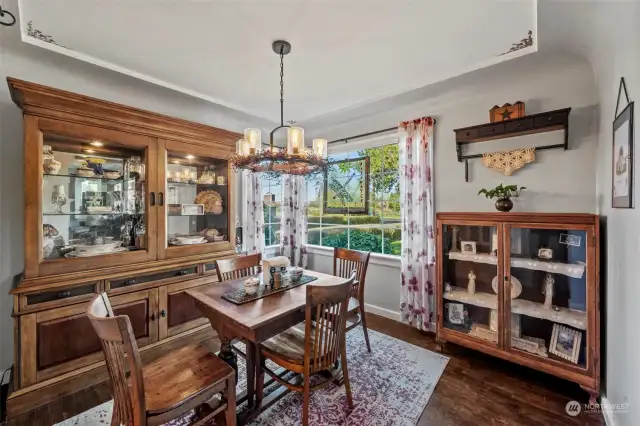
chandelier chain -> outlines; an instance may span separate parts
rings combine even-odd
[[[283,60],[284,52],[283,54],[284,47],[281,47],[280,54],[280,91],[281,121],[281,125],[285,124],[284,123],[283,118],[283,106],[284,102],[283,98],[284,94],[284,82],[283,84],[284,73]]]

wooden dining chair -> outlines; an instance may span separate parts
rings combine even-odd
[[[351,324],[346,327],[348,332],[361,324],[368,352],[371,352],[364,308],[364,300],[365,280],[371,253],[345,249],[341,248],[334,248],[334,256],[333,275],[345,278],[347,278],[354,269],[356,272],[356,281],[353,286],[348,308],[348,313]],[[352,322],[351,317],[356,317]]]
[[[260,345],[259,360],[257,367],[256,393],[260,402],[263,392],[264,374],[265,370],[274,380],[292,390],[303,393],[303,408],[302,425],[308,425],[310,392],[324,387],[330,384],[334,378],[330,371],[339,360],[341,360],[343,377],[349,407],[353,409],[353,403],[348,373],[345,341],[347,308],[351,290],[356,276],[354,272],[350,279],[339,285],[307,285],[306,292],[305,321],[267,340]],[[302,385],[298,382],[291,382],[283,379],[284,374],[278,374],[264,366],[266,358],[287,370],[302,375]],[[318,376],[319,381],[311,385],[311,376]]]
[[[262,259],[261,253],[254,254],[236,257],[234,258],[217,260],[216,268],[219,281],[224,281],[241,278],[254,275],[260,273],[261,271],[260,263]]]
[[[227,426],[236,425],[235,372],[230,366],[202,345],[191,345],[180,348],[162,357],[143,367],[141,361],[134,333],[128,316],[124,315],[115,316],[106,294],[102,293],[96,296],[89,304],[86,313],[102,344],[107,370],[110,377],[113,401],[112,425],[154,426],[162,424],[186,414],[195,409],[197,414],[206,414],[206,418],[224,414]],[[217,401],[218,393],[222,397]]]

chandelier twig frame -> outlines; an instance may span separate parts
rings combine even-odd
[[[259,129],[245,129],[245,138],[238,141],[236,154],[230,158],[230,162],[234,170],[245,170],[272,175],[314,176],[325,172],[328,166],[327,153],[327,139],[314,139],[311,151],[304,147],[304,130],[284,123],[284,70],[283,59],[291,50],[291,45],[285,40],[275,40],[272,45],[273,52],[280,56],[280,125],[270,132],[269,148],[261,151],[260,133]],[[287,147],[275,147],[274,142],[274,134],[283,129],[287,129]]]

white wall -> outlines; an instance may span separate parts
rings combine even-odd
[[[597,99],[592,70],[586,60],[570,55],[545,55],[539,53],[445,82],[446,88],[440,89],[438,94],[410,104],[405,104],[375,115],[352,121],[342,126],[313,132],[330,140],[393,126],[401,121],[429,115],[437,119],[435,130],[435,211],[495,211],[493,202],[477,195],[479,188],[493,187],[501,182],[525,185],[528,189],[520,199],[515,201],[515,211],[564,212],[595,212],[597,207],[595,191],[595,170],[597,143]],[[518,100],[525,101],[527,114],[571,107],[569,150],[540,151],[536,155],[536,161],[508,177],[482,166],[479,159],[470,161],[470,182],[464,182],[464,165],[456,160],[454,129],[487,122],[489,109],[495,104],[512,103]],[[367,278],[365,299],[370,311],[398,318],[400,286],[399,262],[394,266],[386,258],[380,266],[374,254]],[[476,145],[480,152],[563,142],[562,131]],[[331,270],[332,264],[326,252],[309,254],[309,265],[324,272]]]
[[[606,221],[606,243],[605,247],[606,271],[602,283],[605,287],[604,348],[606,354],[603,367],[605,392],[608,401],[615,404],[630,404],[628,413],[612,413],[613,423],[622,426],[640,426],[640,334],[638,330],[638,304],[640,300],[640,288],[637,263],[640,258],[640,181],[636,176],[634,188],[635,209],[611,209],[612,123],[614,119],[615,105],[620,77],[625,77],[630,97],[635,101],[635,172],[637,177],[639,165],[638,158],[640,115],[640,57],[640,2],[632,1],[615,4],[598,4],[582,10],[581,21],[590,28],[589,36],[583,41],[588,48],[584,51],[593,66],[600,100],[599,141],[597,156],[597,182],[598,212]]]
[[[18,26],[0,28],[0,116],[0,368],[2,372],[13,363],[13,342],[12,299],[8,294],[12,287],[13,276],[23,271],[23,187],[25,183],[23,179],[22,119],[20,109],[12,102],[4,79],[10,76],[148,110],[240,132],[246,127],[267,126],[264,122],[194,98],[57,54],[20,42]],[[18,10],[16,1],[4,2],[3,6],[14,13]]]

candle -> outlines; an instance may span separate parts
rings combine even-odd
[[[261,132],[259,129],[251,128],[247,128],[244,132],[244,139],[247,144],[247,153],[251,155],[255,154],[261,150]]]
[[[287,140],[288,154],[298,155],[302,153],[304,149],[304,129],[297,127],[292,127],[288,129]]]
[[[327,140],[325,139],[314,139],[313,142],[313,153],[324,158],[327,156]]]

